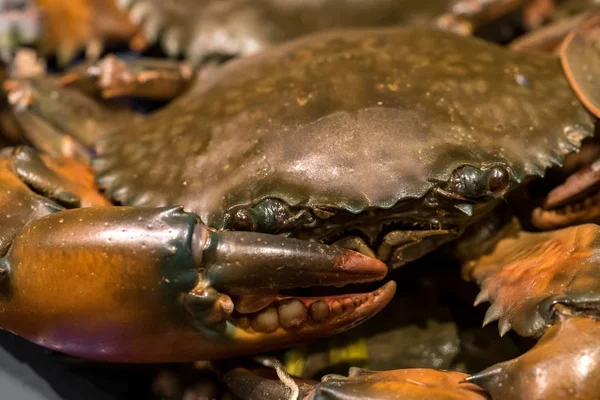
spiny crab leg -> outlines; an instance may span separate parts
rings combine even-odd
[[[345,284],[378,280],[386,275],[387,267],[379,261],[345,249],[267,234],[212,231],[198,222],[197,215],[176,208],[91,207],[59,211],[30,222],[16,235],[7,253],[1,260],[3,283],[0,292],[0,326],[46,347],[85,358],[123,362],[149,362],[188,361],[219,358],[262,351],[336,333],[365,320],[384,307],[394,294],[395,284],[391,282],[370,293],[306,299],[279,295],[278,290],[301,287]],[[250,301],[255,307],[245,314],[236,309],[236,299],[247,293],[270,299],[266,302]]]
[[[88,162],[90,157],[89,149],[96,140],[110,133],[124,121],[138,121],[143,119],[142,115],[126,109],[113,109],[90,98],[80,91],[73,88],[67,88],[57,79],[49,77],[41,77],[32,79],[16,80],[8,80],[3,83],[3,88],[7,94],[8,101],[14,111],[13,115],[22,128],[25,138],[43,152],[52,156],[65,156]]]
[[[498,364],[466,379],[487,389],[494,399],[536,399],[555,400],[569,398],[584,400],[597,399],[600,392],[600,353],[597,344],[600,339],[600,226],[587,224],[550,232],[534,233],[514,232],[498,242],[494,250],[477,260],[466,263],[464,274],[478,282],[482,290],[475,301],[476,305],[487,300],[492,303],[486,314],[484,325],[499,319],[499,329],[502,336],[512,328],[522,336],[541,337],[540,341],[532,350],[513,360]]]

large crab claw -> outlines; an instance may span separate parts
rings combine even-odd
[[[372,293],[312,298],[301,298],[280,295],[278,290],[325,285],[340,285],[383,279],[388,269],[379,261],[345,249],[273,235],[237,232],[214,232],[199,223],[196,215],[177,208],[92,207],[60,211],[29,222],[15,238],[7,254],[0,262],[3,281],[0,290],[0,326],[46,347],[85,358],[129,362],[164,362],[219,358],[262,351],[336,333],[363,321],[384,307],[394,294],[395,285],[392,281]]]

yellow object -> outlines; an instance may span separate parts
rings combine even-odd
[[[295,376],[302,377],[304,368],[304,361],[308,350],[306,345],[302,345],[291,349],[286,352],[285,368],[290,375]]]
[[[331,364],[336,364],[347,363],[355,367],[366,368],[368,367],[368,351],[366,341],[359,332],[354,332],[344,337],[332,337],[329,342],[329,360]]]

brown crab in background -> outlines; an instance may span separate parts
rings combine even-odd
[[[319,30],[346,27],[372,27],[404,24],[429,25],[469,35],[486,24],[523,6],[525,25],[528,29],[536,27],[553,15],[553,0],[438,0],[425,2],[410,0],[351,1],[347,0],[289,1],[265,0],[167,0],[5,0],[6,4],[0,5],[0,50],[7,56],[22,44],[35,45],[43,56],[56,55],[59,65],[65,66],[84,49],[88,59],[95,60],[100,56],[106,44],[129,43],[132,49],[139,51],[146,49],[148,45],[160,41],[165,52],[173,57],[183,53],[192,64],[196,64],[211,56],[228,57],[254,53],[268,46]]]
[[[490,22],[524,6],[524,17],[527,27],[534,29],[553,14],[553,0],[436,0],[430,1],[400,0],[370,0],[364,1],[342,0],[291,1],[259,0],[118,0],[119,7],[129,12],[132,22],[142,26],[147,40],[151,42],[159,40],[166,53],[173,57],[183,54],[190,63],[195,64],[210,56],[236,56],[253,54],[271,45],[289,40],[311,32],[327,29],[349,27],[369,27],[403,25],[427,25],[468,35]]]

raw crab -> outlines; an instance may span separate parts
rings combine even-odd
[[[35,144],[52,154],[40,156],[28,147],[6,152],[3,162],[4,208],[11,218],[6,220],[3,241],[4,298],[0,325],[45,346],[88,358],[124,361],[182,361],[254,353],[337,332],[366,319],[385,305],[395,291],[393,282],[370,294],[305,299],[278,293],[282,289],[380,280],[386,273],[383,261],[394,269],[468,232],[465,240],[478,242],[495,235],[496,210],[508,192],[554,165],[591,135],[594,119],[573,92],[557,59],[513,52],[479,40],[417,27],[365,30],[342,30],[309,36],[230,63],[210,73],[164,109],[138,122],[125,112],[114,118],[110,109],[46,78],[6,83],[16,114]],[[586,314],[587,293],[597,293],[594,273],[598,226],[585,226],[547,234],[510,234],[484,256],[465,263],[465,275],[479,281],[484,290],[478,300],[495,299],[486,322],[501,318],[501,333],[511,326],[524,335],[546,335],[536,349],[510,367],[466,378],[484,386],[495,396],[510,395],[519,400],[529,395],[519,379],[535,379],[526,367],[545,361],[552,377],[579,364],[576,351],[587,351],[588,342],[577,338],[596,335],[597,322]],[[408,371],[373,376],[362,373],[336,385],[367,379],[373,398],[390,398],[377,382],[436,381],[450,400],[457,375],[425,372],[414,379]],[[590,355],[590,374],[555,383],[582,396],[595,392],[592,377],[597,356]],[[520,291],[527,281],[503,278],[523,269],[523,275],[547,277],[551,284]],[[541,273],[537,259],[547,253],[568,254],[570,244],[577,243],[576,258],[553,257]],[[570,343],[546,346],[560,329],[569,329]],[[85,165],[66,155],[86,160],[89,145],[96,181]],[[484,395],[465,385],[462,398],[477,399]],[[582,276],[565,277],[565,271],[574,261]],[[96,183],[113,202],[125,207],[113,207],[96,191]],[[408,393],[423,385],[396,384]],[[459,252],[464,258],[480,252]],[[504,263],[506,253],[515,261]]]

